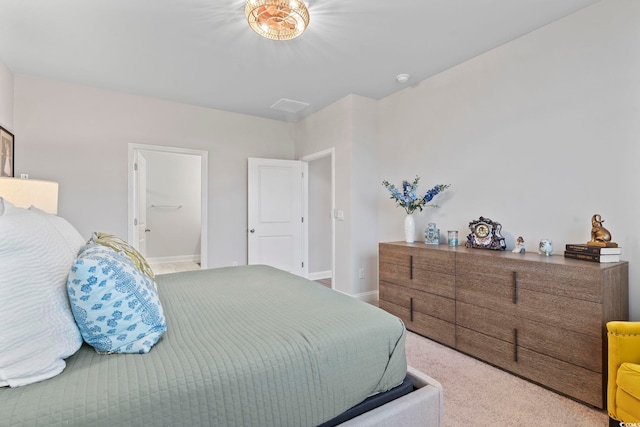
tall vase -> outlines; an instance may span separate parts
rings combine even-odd
[[[413,243],[415,239],[415,223],[414,219],[413,214],[408,214],[405,218],[404,223],[405,241],[408,243]]]

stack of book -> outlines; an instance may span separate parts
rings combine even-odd
[[[566,249],[563,255],[567,258],[570,258],[594,262],[606,263],[611,262],[620,262],[621,247],[604,247],[590,246],[586,244],[566,244]]]

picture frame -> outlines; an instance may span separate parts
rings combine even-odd
[[[0,127],[0,177],[15,177],[14,164],[14,151],[15,139],[13,134],[1,126]]]

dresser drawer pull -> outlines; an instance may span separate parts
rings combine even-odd
[[[518,276],[516,271],[514,271],[513,274],[513,284],[514,288],[513,295],[513,303],[516,304],[517,304],[518,298]]]
[[[518,362],[518,330],[516,329],[514,329],[514,361],[517,362]]]
[[[413,280],[413,257],[411,254],[410,259],[410,280]]]
[[[413,298],[410,298],[410,321],[413,322],[414,318],[414,302]]]

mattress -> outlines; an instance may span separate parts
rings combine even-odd
[[[245,266],[177,273],[158,276],[157,283],[167,322],[167,332],[148,354],[123,354],[101,355],[86,345],[67,360],[67,368],[57,377],[24,387],[0,389],[0,426],[137,426],[315,426],[333,418],[372,395],[391,389],[402,383],[407,371],[405,351],[405,327],[399,319],[375,307],[307,280],[267,266]]]

